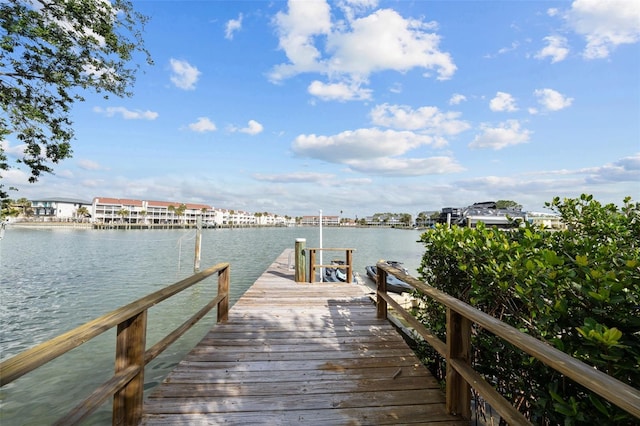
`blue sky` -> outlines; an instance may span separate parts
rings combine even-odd
[[[150,18],[143,37],[156,65],[142,65],[131,98],[89,96],[71,111],[76,130],[74,156],[55,167],[55,175],[43,176],[37,184],[26,184],[27,174],[16,169],[2,175],[5,184],[21,188],[12,198],[75,197],[89,200],[96,196],[206,203],[215,207],[294,216],[318,214],[360,217],[377,212],[417,212],[498,199],[515,200],[527,210],[544,211],[544,202],[589,192],[600,201],[619,203],[628,195],[640,200],[640,2],[630,0],[528,1],[203,1],[156,1],[133,1],[136,9]],[[21,147],[11,134],[3,143],[9,156],[20,152]]]

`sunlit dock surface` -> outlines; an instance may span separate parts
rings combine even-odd
[[[294,273],[289,264],[291,250],[285,250],[230,310],[228,322],[216,324],[203,339],[150,395],[145,402],[142,424],[192,425],[203,424],[305,424],[370,425],[391,424],[466,425],[470,424],[446,413],[444,395],[436,381],[388,321],[376,319],[376,309],[367,294],[370,290],[363,285],[340,283],[301,284],[294,281]]]

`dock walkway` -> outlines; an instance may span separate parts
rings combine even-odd
[[[203,339],[151,394],[145,402],[142,425],[246,424],[379,425],[385,424],[464,425],[468,423],[446,413],[443,393],[435,380],[387,320],[377,320],[375,307],[367,294],[370,290],[358,284],[332,283],[301,284],[294,281],[294,272],[289,266],[290,250],[285,250],[230,310],[228,322],[216,324]]]

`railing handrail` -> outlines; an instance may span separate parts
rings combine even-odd
[[[136,377],[142,381],[145,365],[156,357],[214,307],[218,307],[217,322],[226,321],[228,315],[230,263],[220,263],[139,299],[14,356],[0,363],[0,387],[10,383],[43,365],[113,328],[118,326],[116,354],[116,374],[101,386],[82,403],[72,410],[64,419],[65,424],[78,422],[94,411],[107,398],[122,392]],[[146,338],[146,312],[150,308],[218,272],[218,295],[185,322],[148,350],[145,348]],[[141,413],[142,394],[143,386],[137,386],[135,395],[124,395],[135,401],[135,411]],[[137,353],[140,361],[132,365],[126,358],[132,353]],[[119,408],[120,413],[131,410],[131,406],[126,404]],[[125,424],[134,424],[138,422],[134,419],[130,421],[125,420]],[[116,415],[116,401],[114,397],[114,419]],[[128,418],[131,413],[124,413]]]
[[[465,388],[471,386],[496,409],[501,416],[519,422],[523,422],[523,416],[475,371],[471,368],[470,359],[461,359],[450,355],[451,351],[450,342],[465,340],[466,336],[448,336],[446,344],[427,329],[399,304],[386,293],[386,274],[390,274],[409,284],[420,292],[448,308],[447,323],[447,333],[454,329],[470,335],[470,324],[475,323],[508,342],[557,371],[640,419],[640,391],[580,361],[542,341],[522,332],[458,299],[443,292],[383,262],[378,262],[377,266],[378,274],[378,317],[386,317],[387,304],[392,305],[411,325],[447,362],[447,389],[450,385],[450,367],[455,375],[459,375],[465,380]],[[461,329],[450,324],[452,313],[456,314],[469,323]],[[467,393],[464,389],[451,390],[456,396]],[[455,402],[447,401],[447,407],[456,406]],[[470,350],[469,341],[462,344]]]
[[[316,268],[327,268],[331,267],[341,269],[346,269],[346,282],[351,284],[353,273],[353,255],[354,248],[309,248],[305,249],[309,252],[309,275],[308,282],[314,282]],[[315,263],[316,255],[316,251],[345,251],[345,265],[319,264]]]

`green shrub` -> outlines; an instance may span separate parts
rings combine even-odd
[[[550,231],[527,224],[523,227],[504,230],[484,227],[468,228],[438,226],[420,236],[426,249],[419,271],[422,280],[521,330],[636,388],[640,382],[640,205],[627,198],[621,208],[613,204],[602,205],[587,194],[577,199],[555,199],[546,206],[560,214],[567,230]],[[633,417],[487,332],[477,327],[473,331],[473,367],[536,424],[579,424],[588,422],[598,424],[633,424]],[[415,312],[417,317],[444,340],[445,328],[444,309],[425,299],[425,307]],[[427,352],[426,357],[441,370],[443,362],[432,352]]]

